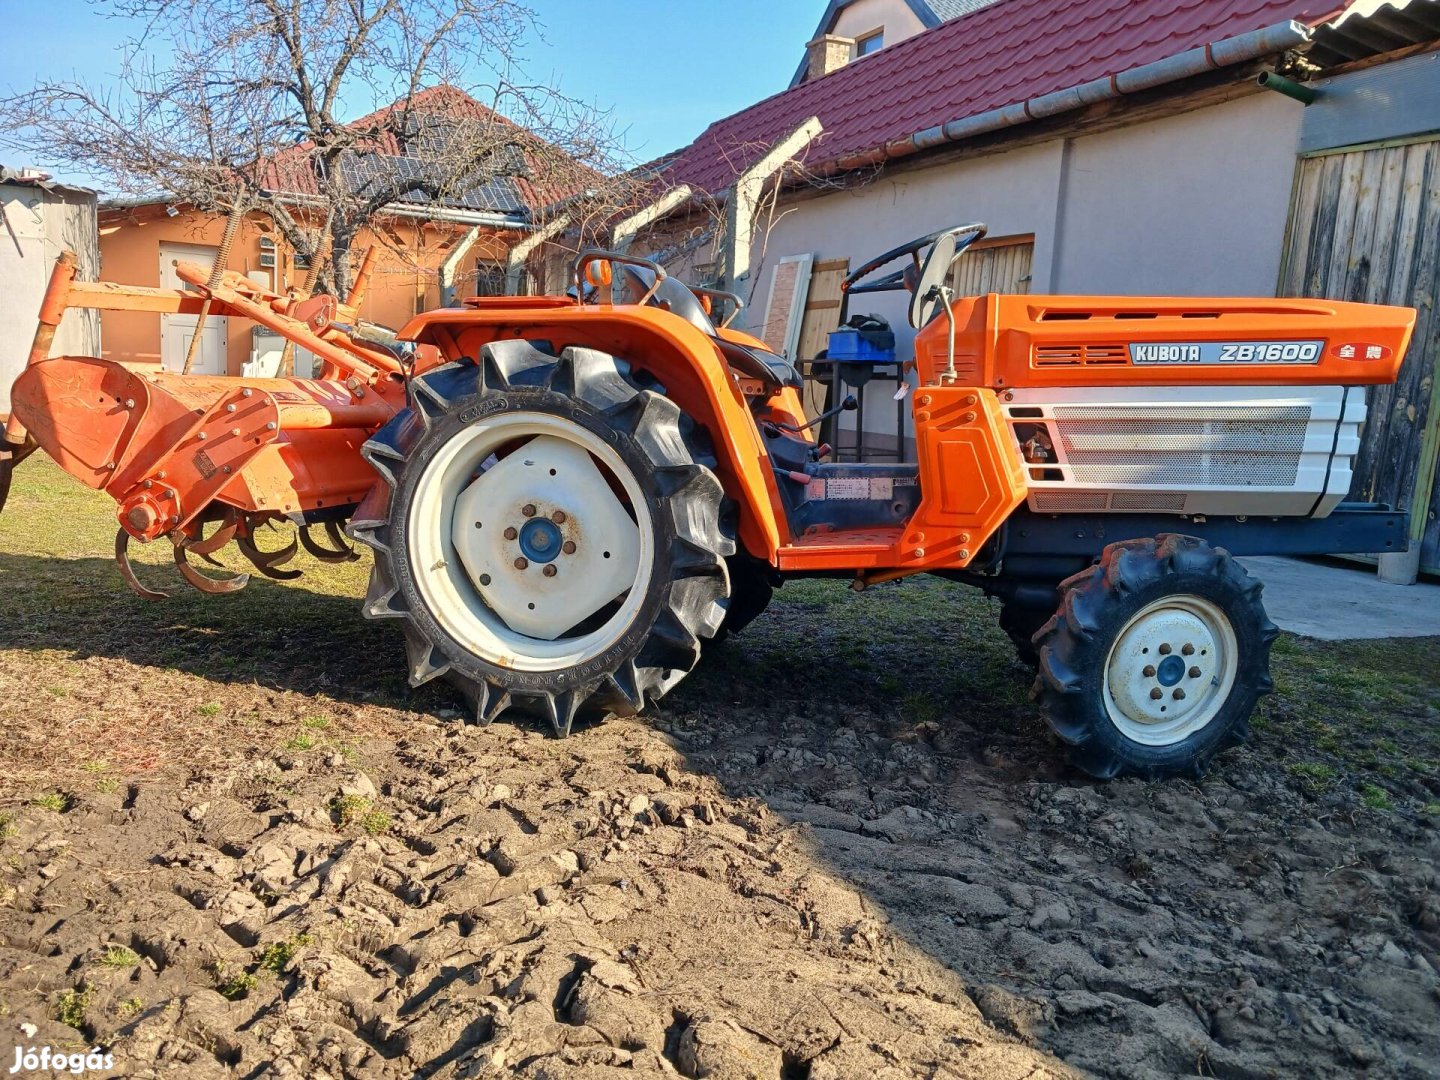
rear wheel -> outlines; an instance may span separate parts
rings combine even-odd
[[[569,349],[557,357],[520,340],[486,345],[479,363],[461,360],[412,380],[412,408],[372,438],[362,451],[389,485],[388,511],[373,520],[359,513],[350,534],[375,549],[375,566],[364,612],[369,617],[403,620],[412,686],[445,675],[471,700],[477,719],[487,723],[511,708],[548,718],[563,735],[577,716],[637,712],[671,688],[698,661],[701,639],[715,636],[724,616],[730,589],[725,561],[735,546],[720,524],[722,489],[708,462],[705,438],[671,401],[633,375],[627,364],[591,349]]]
[[[1040,667],[1034,691],[1077,766],[1102,779],[1128,773],[1149,778],[1173,775],[1199,775],[1216,752],[1244,741],[1257,698],[1273,689],[1268,668],[1269,647],[1278,633],[1261,606],[1262,587],[1229,554],[1188,536],[1164,535],[1156,539],[1128,541],[1106,547],[1099,564],[1062,583],[1060,610],[1036,635]]]

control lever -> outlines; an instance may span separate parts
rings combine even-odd
[[[797,426],[774,421],[768,422],[767,426],[796,435],[801,435],[827,420],[843,412],[849,412],[858,410],[858,401],[853,394],[849,394],[835,407],[819,415],[815,419],[804,425]]]

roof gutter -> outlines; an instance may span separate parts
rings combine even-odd
[[[387,204],[378,212],[378,216],[390,216],[473,226],[483,226],[502,229],[529,230],[536,227],[522,216],[483,211],[437,208],[397,202]],[[185,200],[175,200],[173,196],[143,196],[108,200],[99,208],[103,210],[133,209],[153,205],[183,204]],[[290,205],[326,208],[330,203],[323,197],[297,193],[275,192],[271,196],[276,200]],[[256,208],[263,209],[263,203]]]
[[[1311,40],[1312,31],[1301,22],[1290,20],[1238,36],[1222,40],[1110,76],[916,132],[871,151],[838,159],[827,171],[842,171],[870,166],[950,143],[958,142],[1036,120],[1040,120],[1219,69],[1257,59],[1303,45]]]

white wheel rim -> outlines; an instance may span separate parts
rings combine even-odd
[[[493,664],[520,671],[552,671],[579,666],[607,651],[623,636],[644,604],[655,552],[650,515],[638,482],[616,450],[591,431],[565,418],[541,413],[514,413],[478,422],[456,433],[428,463],[416,483],[407,534],[415,585],[435,621],[464,649]],[[601,625],[575,633],[575,628],[613,605]],[[493,457],[501,448],[510,448],[503,459]]]
[[[1108,716],[1123,735],[1135,742],[1153,746],[1167,746],[1182,742],[1214,721],[1234,686],[1238,665],[1238,648],[1232,623],[1219,606],[1201,597],[1187,594],[1168,597],[1146,606],[1128,621],[1110,650],[1105,669],[1104,696]]]

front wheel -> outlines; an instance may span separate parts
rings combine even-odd
[[[1100,779],[1129,773],[1148,778],[1177,775],[1199,776],[1216,752],[1244,741],[1257,698],[1273,689],[1268,666],[1270,646],[1278,632],[1261,604],[1262,583],[1250,577],[1231,555],[1196,538],[1169,534],[1153,539],[1127,541],[1106,547],[1099,564],[1061,583],[1059,611],[1035,636],[1040,662],[1034,692],[1077,766]]]
[[[480,361],[454,362],[411,380],[412,408],[370,439],[362,451],[389,486],[384,514],[357,512],[350,534],[375,549],[375,564],[364,610],[370,618],[396,618],[404,628],[412,686],[444,675],[470,699],[477,719],[487,723],[511,708],[549,719],[563,735],[577,716],[638,712],[677,683],[698,661],[701,640],[717,634],[730,596],[726,560],[735,549],[721,522],[722,488],[709,463],[706,436],[671,401],[614,357],[589,349],[571,348],[556,356],[518,339],[485,346]]]

